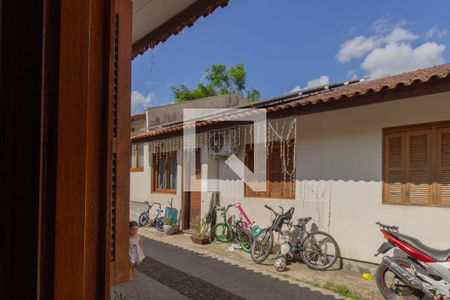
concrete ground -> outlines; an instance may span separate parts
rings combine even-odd
[[[169,299],[174,300],[187,300],[190,299],[180,294],[176,291],[162,284],[155,280],[150,278],[139,271],[135,271],[133,275],[133,280],[123,283],[113,288],[111,292],[111,300],[123,300],[146,299],[165,300]]]
[[[183,249],[188,250],[201,255],[244,268],[258,273],[289,282],[303,288],[306,287],[312,287],[337,291],[342,295],[354,299],[382,299],[374,280],[369,281],[363,278],[361,274],[344,270],[338,270],[337,267],[332,270],[324,271],[317,271],[307,268],[304,264],[296,263],[289,265],[288,270],[281,273],[277,272],[273,266],[273,256],[260,265],[254,264],[249,254],[239,250],[235,251],[231,251],[227,248],[231,245],[215,242],[209,245],[199,245],[192,243],[189,236],[181,234],[168,236],[151,228],[141,228],[139,233],[143,236],[149,238],[151,242],[145,242],[151,248],[161,248],[156,241]],[[136,220],[138,215],[145,208],[142,204],[132,202],[130,215],[131,219]],[[145,249],[149,256],[153,257],[151,250]]]

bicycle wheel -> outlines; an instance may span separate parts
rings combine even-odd
[[[144,212],[139,215],[138,222],[140,227],[143,227],[147,225],[149,220],[149,216],[148,213]]]
[[[266,260],[272,250],[274,241],[273,233],[271,230],[267,229],[263,229],[256,235],[251,249],[251,255],[252,259],[255,263],[259,264]]]
[[[230,242],[232,238],[232,229],[230,225],[226,223],[219,223],[215,225],[213,229],[213,232],[217,239],[222,242]]]
[[[302,250],[300,254],[303,261],[309,268],[319,270],[324,270],[329,268],[334,265],[339,255],[339,248],[336,242],[332,236],[325,232],[318,231],[307,235],[302,244]]]
[[[158,218],[154,220],[155,228],[159,231],[163,232],[164,230],[164,221],[160,218]]]
[[[237,239],[242,250],[248,253],[252,252],[251,251],[252,244],[253,240],[253,238],[249,230],[239,227],[241,226],[237,226],[235,227],[237,238]]]

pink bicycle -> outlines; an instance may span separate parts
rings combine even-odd
[[[261,231],[260,227],[259,226],[255,224],[255,222],[250,220],[250,219],[242,207],[241,203],[237,203],[233,205],[240,211],[241,215],[244,219],[245,220],[241,220],[240,225],[244,228],[250,231],[250,232],[253,237]]]

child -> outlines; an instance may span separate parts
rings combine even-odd
[[[133,279],[132,275],[135,267],[136,268],[141,263],[145,256],[143,252],[143,246],[142,241],[138,233],[138,223],[135,221],[130,221],[130,225],[129,248],[129,257],[130,275],[130,279]]]

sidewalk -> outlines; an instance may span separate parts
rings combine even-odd
[[[193,243],[188,235],[182,234],[172,235],[168,236],[151,228],[140,228],[141,235],[150,239],[171,245],[213,258],[233,265],[237,265],[246,269],[250,270],[295,284],[301,287],[315,287],[329,290],[336,291],[340,294],[352,299],[359,299],[374,300],[383,299],[377,288],[375,280],[369,281],[363,278],[360,274],[345,270],[338,270],[318,271],[312,270],[300,263],[294,263],[288,266],[287,270],[281,273],[277,272],[273,266],[273,256],[268,258],[263,264],[258,265],[253,263],[249,254],[239,250],[231,252],[227,249],[231,244],[216,242],[209,245],[198,245]],[[140,203],[131,202],[130,218],[135,221],[145,206]]]
[[[243,299],[256,300],[266,299],[307,300],[313,299],[322,300],[332,300],[337,298],[335,294],[325,290],[286,281],[285,278],[279,278],[246,268],[242,266],[222,261],[209,254],[206,255],[152,239],[144,239],[144,250],[148,258],[142,264],[139,270],[178,291],[191,292],[189,298],[198,300],[221,299],[234,299],[239,300]],[[166,265],[171,269],[167,272]],[[191,283],[186,282],[191,278]],[[186,236],[178,236],[182,238]]]
[[[255,265],[248,254],[240,250],[234,251],[228,251],[229,244],[215,242],[209,245],[198,245],[193,243],[188,235],[181,234],[168,236],[151,228],[140,228],[140,234],[150,240],[145,240],[146,254],[150,257],[156,259],[166,264],[174,266],[179,269],[183,269],[197,277],[213,280],[216,275],[211,275],[215,272],[205,273],[201,268],[201,261],[197,257],[204,257],[214,259],[220,262],[224,262],[228,265],[239,266],[244,274],[249,271],[252,273],[266,275],[302,288],[312,289],[318,291],[324,291],[323,288],[333,290],[352,299],[382,299],[374,281],[368,281],[354,273],[342,270],[318,271],[311,270],[301,263],[296,263],[289,265],[289,269],[282,273],[276,272],[273,266],[273,257],[269,257],[267,261],[260,265]],[[179,253],[171,248],[176,248],[188,250],[192,253],[189,257],[179,258]],[[161,251],[164,244],[175,247],[166,247]],[[315,297],[305,298],[306,299],[321,299]],[[336,295],[328,291],[324,293]],[[218,274],[224,269],[217,270]]]
[[[113,300],[126,299],[130,300],[139,299],[147,299],[164,300],[168,299],[175,300],[186,300],[190,299],[184,296],[164,285],[155,280],[151,279],[145,275],[138,271],[135,271],[133,275],[134,276],[133,280],[128,281],[117,286],[111,289],[111,299]]]

